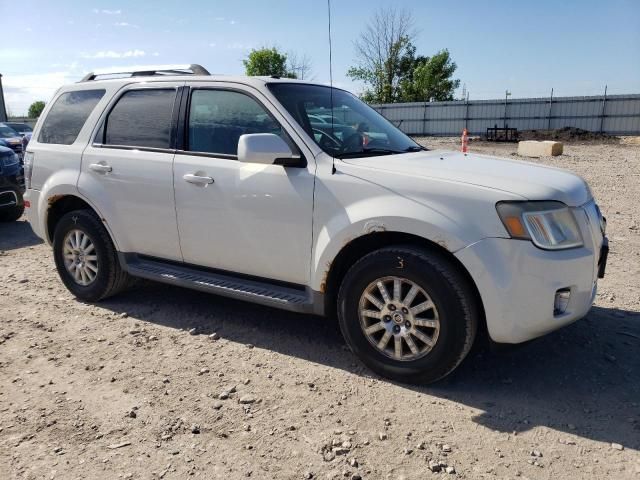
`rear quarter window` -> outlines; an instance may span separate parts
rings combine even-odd
[[[38,137],[38,142],[48,144],[58,144],[69,145],[74,142],[89,116],[105,93],[105,89],[98,89],[94,90],[83,90],[71,92],[67,92],[60,95],[51,108],[44,121]]]

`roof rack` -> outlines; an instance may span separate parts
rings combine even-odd
[[[88,73],[80,82],[93,81],[102,76],[131,76],[129,77],[144,76],[175,75],[211,75],[208,70],[198,64],[184,64],[182,65],[160,65],[139,67],[135,70],[122,70],[118,69],[112,70],[102,70]]]

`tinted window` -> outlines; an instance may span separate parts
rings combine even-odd
[[[161,148],[170,148],[172,114],[176,91],[172,89],[149,89],[127,91],[118,101],[114,108],[110,112],[106,122],[106,129],[104,143],[110,145],[116,145]]]
[[[192,94],[189,117],[189,150],[193,151],[232,155],[237,155],[238,140],[242,134],[265,133],[274,133],[288,141],[280,126],[256,100],[249,96],[238,92],[221,90],[194,90]]]
[[[60,95],[50,110],[45,119],[40,132],[38,140],[41,143],[59,144],[70,145],[75,141],[80,131],[84,125],[88,117],[104,94],[106,90],[84,90],[80,91],[68,92]]]

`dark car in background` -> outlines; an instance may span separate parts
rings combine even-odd
[[[5,123],[0,123],[0,146],[8,147],[21,158],[23,151],[23,147],[22,136],[16,131]]]
[[[31,126],[25,123],[17,122],[4,122],[5,125],[11,128],[15,131],[21,136],[25,136],[26,134],[30,134],[34,131],[33,130]]]
[[[16,221],[24,213],[24,206],[23,195],[25,186],[23,169],[17,154],[11,149],[0,145],[0,222]]]

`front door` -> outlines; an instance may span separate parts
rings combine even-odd
[[[283,137],[294,149],[298,148],[282,126],[283,121],[278,112],[271,112],[264,107],[264,100],[259,92],[248,87],[214,88],[203,85],[192,87],[186,115],[185,139],[183,149],[177,151],[174,163],[174,185],[179,234],[183,258],[186,263],[264,278],[302,284],[308,281],[311,249],[314,176],[315,162],[308,153],[305,167],[289,167],[240,163],[237,159],[237,144],[241,134],[260,133],[274,133]]]
[[[182,84],[160,82],[148,87],[137,85],[121,93],[108,109],[96,138],[84,151],[78,187],[93,203],[113,233],[119,250],[126,253],[136,253],[180,261],[181,257],[177,229],[173,191],[173,176],[172,171],[174,152],[172,135],[174,123],[173,116],[178,89]]]

